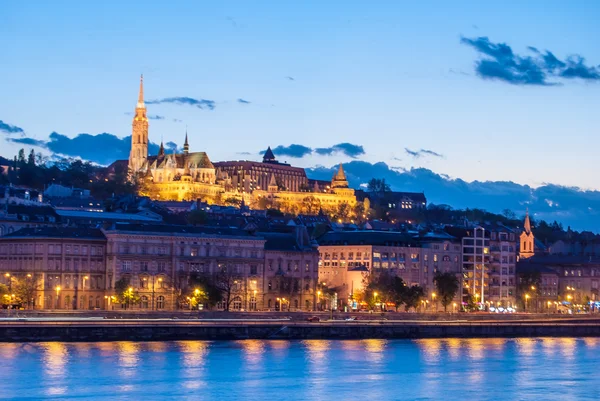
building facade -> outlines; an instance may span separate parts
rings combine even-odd
[[[105,258],[106,238],[99,229],[89,229],[46,227],[42,228],[25,228],[0,238],[0,271],[5,284],[16,292],[15,296],[23,298],[20,302],[31,308],[38,309],[101,309],[106,306],[105,289]]]

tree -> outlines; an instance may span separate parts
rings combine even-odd
[[[231,266],[224,266],[212,277],[212,283],[217,290],[220,291],[221,299],[224,303],[224,307],[225,311],[229,311],[230,305],[234,298],[234,294],[239,288],[240,283],[242,282],[242,278],[234,272]]]
[[[208,217],[207,213],[203,210],[201,210],[197,209],[192,211],[187,214],[187,218],[186,219],[189,225],[190,224],[195,226],[198,225],[203,225],[207,223],[208,221]]]
[[[321,203],[319,199],[318,199],[313,196],[307,196],[302,200],[301,209],[301,213],[302,213],[310,215],[314,215],[318,214],[318,213],[321,208]]]
[[[23,148],[19,150],[18,155],[18,161],[17,165],[18,167],[22,167],[26,162],[25,156],[25,152]]]
[[[5,305],[9,305],[11,300],[10,296],[9,289],[6,285],[2,284],[0,284],[0,304]]]
[[[140,299],[139,293],[133,289],[130,285],[130,280],[124,276],[115,283],[115,295],[120,303],[125,306],[126,310],[130,305],[133,305],[139,303]]]
[[[412,308],[416,309],[419,304],[420,300],[426,295],[422,287],[417,285],[414,285],[406,290],[403,294],[402,300],[404,305],[407,312]]]
[[[187,287],[184,293],[186,297],[190,297],[195,304],[206,304],[211,307],[213,306],[222,300],[221,291],[217,288],[215,286],[208,276],[198,274],[194,274],[189,278]]]
[[[36,157],[35,153],[33,149],[32,148],[29,154],[27,164],[30,166],[35,166],[36,162]]]
[[[448,311],[447,310],[447,306],[451,304],[455,296],[459,289],[459,281],[454,273],[447,272],[441,273],[437,272],[434,277],[434,281],[439,298],[444,308],[444,312]]]
[[[352,208],[351,207],[347,202],[343,202],[343,203],[338,204],[334,212],[333,218],[337,221],[347,221],[350,217],[352,212]]]
[[[367,187],[368,191],[374,194],[380,195],[380,196],[387,192],[391,191],[390,185],[386,183],[385,179],[380,179],[372,178],[368,183]]]
[[[21,304],[26,304],[29,308],[30,304],[32,306],[35,298],[36,292],[41,289],[34,278],[30,277],[20,278],[14,279],[12,286],[13,292],[15,294],[16,298]]]

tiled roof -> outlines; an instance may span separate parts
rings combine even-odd
[[[223,236],[249,237],[249,239],[255,239],[260,240],[261,238],[253,235],[246,231],[241,229],[225,227],[195,226],[172,225],[144,224],[135,224],[117,223],[114,226],[106,230],[107,233],[118,231],[129,232],[161,233],[168,234],[188,234],[209,235],[214,236],[218,235]]]

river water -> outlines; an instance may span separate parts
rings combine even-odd
[[[219,400],[241,399],[266,401],[271,400],[380,400],[600,400],[600,339],[543,338],[539,339],[447,339],[443,340],[269,341],[250,340],[233,342],[182,341],[178,342],[50,343],[0,344],[0,399],[31,400],[47,399],[64,400]]]

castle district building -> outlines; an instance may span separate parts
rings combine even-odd
[[[278,161],[269,146],[261,162],[247,161],[227,161],[213,164],[205,152],[191,152],[186,131],[182,153],[166,154],[162,141],[157,155],[150,155],[148,151],[149,124],[144,98],[143,78],[141,79],[138,99],[132,123],[132,145],[129,159],[117,161],[109,168],[113,170],[119,165],[128,169],[131,175],[142,182],[140,193],[156,200],[192,200],[201,199],[209,203],[220,204],[233,201],[242,202],[252,208],[261,208],[276,207],[288,212],[296,213],[307,212],[315,214],[320,210],[334,214],[341,205],[347,204],[352,215],[357,202],[354,190],[349,187],[342,164],[329,183],[325,185],[319,181],[309,181],[304,170]]]

